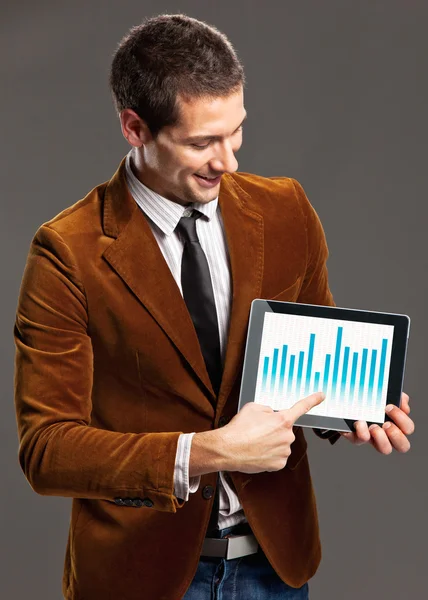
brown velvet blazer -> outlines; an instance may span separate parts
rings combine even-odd
[[[326,305],[334,304],[328,285],[326,262],[328,253],[321,223],[297,181],[281,177],[267,178],[241,172],[223,176],[219,199],[230,255],[233,286],[232,308],[223,379],[217,399],[213,393],[192,321],[145,217],[128,192],[123,161],[113,178],[39,228],[31,245],[20,294],[15,331],[16,353],[16,406],[20,440],[19,460],[27,478],[36,493],[74,498],[62,589],[67,600],[175,600],[183,596],[196,570],[213,500],[203,498],[205,485],[216,486],[216,473],[202,476],[200,488],[185,504],[174,496],[173,477],[177,441],[181,432],[198,432],[218,427],[220,416],[230,418],[236,413],[250,305],[254,297]],[[254,474],[230,473],[249,523],[269,560],[282,579],[295,588],[303,584],[315,573],[321,557],[316,509],[302,429],[296,427],[292,452],[285,468],[278,472]]]

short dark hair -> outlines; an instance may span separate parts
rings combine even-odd
[[[132,28],[120,43],[113,57],[110,74],[110,86],[116,108],[119,114],[125,108],[131,108],[145,121],[154,138],[164,126],[175,125],[179,120],[178,96],[186,100],[204,97],[227,97],[246,84],[243,68],[232,45],[225,35],[212,26],[206,23],[182,14],[170,15],[166,14],[146,19],[142,24]]]

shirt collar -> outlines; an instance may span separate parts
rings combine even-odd
[[[127,183],[131,194],[138,205],[149,218],[162,230],[165,235],[171,235],[186,211],[190,208],[198,210],[209,221],[213,218],[216,212],[218,204],[218,197],[207,203],[200,203],[196,202],[187,206],[183,206],[164,197],[149,188],[140,181],[135,175],[131,168],[132,150],[127,155],[125,163]]]

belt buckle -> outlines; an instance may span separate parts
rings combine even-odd
[[[224,558],[228,560],[254,554],[258,551],[258,542],[253,534],[249,534],[245,535],[232,535],[228,537],[220,539],[210,538],[205,538],[200,556]]]

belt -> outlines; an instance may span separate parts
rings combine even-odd
[[[206,537],[203,543],[201,553],[201,557],[211,557],[222,558],[229,560],[257,553],[259,546],[257,540],[246,523],[243,527],[239,525],[228,530],[230,532],[224,538]]]

